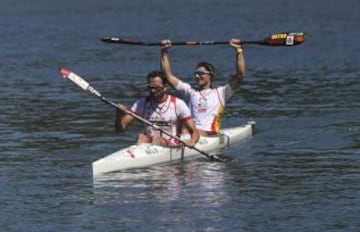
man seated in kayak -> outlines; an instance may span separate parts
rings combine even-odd
[[[171,71],[168,50],[171,45],[171,40],[165,40],[161,41],[161,65],[162,71],[166,74],[168,81],[172,87],[183,94],[191,112],[195,124],[201,135],[212,135],[220,133],[221,121],[224,111],[226,103],[234,93],[237,88],[239,88],[240,84],[245,77],[245,63],[243,55],[243,51],[239,39],[231,39],[228,44],[236,51],[236,73],[232,77],[225,85],[215,88],[212,87],[212,82],[215,76],[215,68],[211,63],[201,62],[195,68],[194,74],[198,87],[196,88],[191,87],[190,84],[184,82],[178,79]]]
[[[190,133],[190,137],[189,140],[183,141],[190,147],[194,147],[199,139],[199,133],[192,119],[190,111],[184,101],[173,96],[167,94],[167,90],[168,82],[164,73],[159,71],[152,71],[147,75],[147,80],[149,95],[148,97],[141,98],[134,103],[130,110],[141,117],[158,126],[160,130],[145,124],[144,133],[139,134],[137,141],[139,143],[151,143],[166,146],[175,146],[180,143],[175,138],[165,134],[162,132],[165,131],[174,136],[178,136],[180,126],[185,126]],[[116,112],[115,126],[116,132],[123,132],[132,124],[135,118],[124,111],[118,109]],[[119,104],[120,108],[126,109],[126,106]]]

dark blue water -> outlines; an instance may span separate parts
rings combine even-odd
[[[360,94],[359,42],[360,2],[356,0],[285,1],[237,0],[163,1],[68,0],[50,1],[0,0],[0,75],[1,87],[0,110],[0,227],[2,231],[358,231],[360,227]],[[67,67],[81,75],[106,96],[118,102],[129,105],[144,94],[143,82],[148,71],[159,68],[159,48],[106,44],[99,39],[106,36],[130,37],[148,41],[157,41],[167,38],[174,40],[226,40],[236,37],[246,40],[259,40],[271,34],[285,31],[305,31],[308,36],[305,43],[297,47],[279,48],[254,45],[244,47],[248,76],[228,105],[223,123],[224,127],[239,125],[251,118],[257,121],[257,134],[240,145],[226,149],[224,153],[235,160],[231,163],[210,162],[205,157],[187,162],[111,174],[93,182],[91,170],[92,162],[118,149],[132,144],[141,125],[136,125],[120,136],[113,131],[114,110],[59,76],[58,67]],[[226,46],[171,47],[172,71],[191,83],[193,68],[197,62],[205,60],[214,63],[220,74],[216,84],[222,84],[234,71],[234,51]]]

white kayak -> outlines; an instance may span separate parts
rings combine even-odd
[[[97,160],[92,163],[93,175],[95,177],[107,173],[129,169],[147,167],[152,165],[159,164],[181,160],[185,158],[194,158],[204,155],[197,151],[184,146],[174,147],[166,147],[147,143],[128,146],[107,156]],[[252,136],[254,132],[255,121],[250,121],[245,125],[221,130],[221,134],[212,136],[200,137],[200,138],[196,146],[197,149],[206,153],[213,154],[219,153],[223,149],[231,144],[240,142],[241,141]]]

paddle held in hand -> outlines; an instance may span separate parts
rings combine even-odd
[[[305,41],[305,34],[302,32],[290,32],[286,33],[279,33],[273,34],[261,40],[251,41],[241,41],[241,44],[254,44],[268,46],[293,46],[301,44]],[[142,41],[134,39],[114,37],[106,37],[101,39],[102,41],[108,43],[126,44],[130,45],[151,46],[161,46],[161,42],[150,42]],[[229,41],[173,41],[171,45],[220,45],[229,44]]]

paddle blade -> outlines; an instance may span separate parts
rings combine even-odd
[[[152,46],[159,46],[162,44],[159,42],[154,42],[156,43],[150,42],[145,42],[133,39],[127,38],[109,37],[101,38],[102,42],[111,43],[126,44],[131,45],[135,45]]]
[[[70,76],[71,71],[67,69],[63,68],[60,68],[59,70],[60,74],[64,77],[62,78],[68,78],[69,74]]]
[[[209,154],[210,158],[211,159],[215,161],[224,162],[231,162],[234,160],[230,157],[222,154]]]
[[[304,42],[305,40],[305,34],[302,32],[290,32],[288,33],[279,33],[273,34],[262,41],[261,42],[262,45],[275,46],[291,46],[298,45]]]
[[[78,75],[65,68],[60,68],[59,71],[62,76],[66,79],[69,79],[77,85],[84,90],[88,90],[89,86],[89,83],[87,82],[82,78]]]

